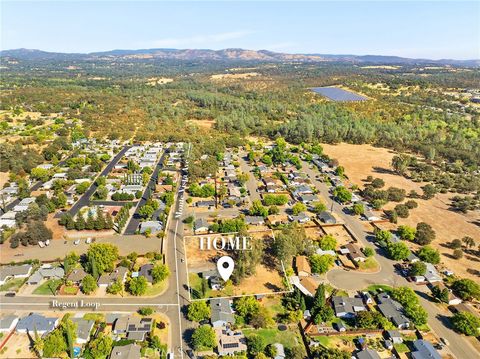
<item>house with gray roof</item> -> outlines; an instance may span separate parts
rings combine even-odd
[[[76,344],[86,344],[88,341],[94,325],[96,321],[92,320],[88,320],[81,318],[72,318],[72,322],[76,324]]]
[[[381,358],[378,353],[374,350],[370,349],[363,349],[355,354],[355,357],[358,359],[381,359]]]
[[[127,344],[129,345],[121,346],[115,346],[112,350],[109,359],[140,359],[141,357],[141,346],[140,346],[136,344]]]
[[[72,270],[70,274],[68,275],[67,280],[77,284],[80,284],[83,279],[87,274],[84,269],[80,267],[81,268],[76,268]]]
[[[211,322],[213,327],[218,327],[227,326],[227,324],[235,322],[234,314],[232,307],[232,301],[228,299],[224,298],[215,298],[210,300],[211,314]]]
[[[98,286],[101,287],[107,287],[111,284],[118,280],[119,282],[124,283],[126,279],[128,272],[128,268],[119,266],[113,272],[109,273],[105,273],[100,276],[98,280]]]
[[[320,221],[326,224],[336,224],[337,222],[336,218],[333,215],[333,214],[327,211],[320,212],[317,216]]]
[[[206,233],[207,233],[209,229],[209,225],[206,219],[204,218],[199,218],[195,220],[194,224],[194,228],[195,234]]]
[[[16,327],[16,331],[20,333],[34,333],[36,330],[39,335],[43,335],[48,333],[55,329],[59,322],[59,318],[55,317],[46,317],[40,314],[36,313],[32,313],[27,316],[19,320]]]
[[[443,358],[440,355],[430,342],[423,340],[416,340],[413,342],[413,346],[415,350],[411,352],[411,355],[413,359],[439,359]]]
[[[29,285],[35,285],[39,284],[42,280],[55,279],[61,279],[65,276],[65,272],[63,268],[59,266],[55,267],[50,265],[44,265],[36,271],[27,281],[26,283]]]
[[[385,293],[380,293],[382,294],[377,295],[378,308],[381,313],[394,324],[397,328],[402,329],[408,329],[410,326],[410,321],[404,314],[404,310],[402,305],[396,301],[392,299]]]
[[[149,333],[152,329],[153,323],[153,319],[148,317],[125,316],[117,319],[115,322],[113,330],[114,334],[121,335],[125,335],[128,339],[133,340],[143,341],[147,333]]]
[[[20,265],[4,266],[0,267],[0,285],[2,285],[10,279],[25,278],[27,278],[31,273],[32,269],[32,265],[28,264],[22,264],[24,265]]]
[[[0,319],[0,333],[11,332],[16,326],[19,320],[19,318],[15,315],[8,315],[1,318]]]
[[[358,312],[367,310],[365,306],[362,299],[358,297],[334,296],[332,299],[332,305],[336,316],[340,318],[351,318],[355,317]]]
[[[146,278],[146,279],[149,283],[153,283],[152,270],[154,266],[150,263],[149,263],[140,267],[138,274],[138,276],[142,276]]]
[[[245,223],[248,225],[263,225],[265,222],[264,218],[261,216],[245,216]]]
[[[158,221],[143,221],[145,222],[141,222],[139,228],[139,233],[143,234],[148,231],[150,231],[150,233],[155,233],[160,231],[163,229],[163,225],[162,222]]]

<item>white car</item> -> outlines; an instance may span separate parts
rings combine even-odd
[[[88,244],[92,243],[92,239],[93,241],[92,237],[88,237],[86,240],[86,244]]]
[[[80,242],[80,240],[78,239],[73,242],[74,245],[78,245]]]

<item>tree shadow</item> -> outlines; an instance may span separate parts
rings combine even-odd
[[[397,174],[396,172],[390,169],[385,168],[381,167],[374,166],[373,169],[374,172],[384,174]]]
[[[194,334],[194,329],[192,328],[187,328],[189,329],[185,329],[182,335],[183,340],[187,343],[191,343],[193,332]]]

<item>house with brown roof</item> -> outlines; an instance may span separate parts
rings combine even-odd
[[[125,267],[119,267],[114,270],[114,271],[110,273],[106,273],[102,274],[98,280],[98,286],[101,287],[107,287],[111,284],[118,280],[122,283],[124,283],[126,279],[128,273],[128,269]]]
[[[310,265],[306,256],[297,256],[295,260],[297,272],[298,276],[303,277],[309,276],[312,274]]]
[[[228,328],[216,328],[215,330],[217,342],[217,348],[220,356],[229,356],[238,353],[247,351],[247,347],[245,335],[239,330],[234,331]]]
[[[310,277],[304,277],[300,279],[300,285],[306,290],[301,292],[303,292],[313,297],[315,294],[319,284],[317,282],[313,277],[309,276]]]
[[[80,267],[81,268],[76,268],[68,275],[67,280],[77,284],[79,284],[87,274],[84,270],[84,269]]]
[[[342,254],[347,254],[347,255],[350,259],[351,260],[355,262],[363,262],[367,259],[359,247],[353,243],[350,243],[345,246],[344,245],[343,251],[341,250]]]

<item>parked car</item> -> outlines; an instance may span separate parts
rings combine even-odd
[[[441,337],[440,340],[443,344],[448,346],[449,345],[449,341],[445,338]]]
[[[80,242],[80,240],[78,239],[73,242],[74,245],[78,245]]]
[[[15,297],[16,295],[16,293],[14,292],[7,292],[5,295],[5,297]]]
[[[193,351],[189,349],[189,350],[186,351],[187,355],[190,359],[194,359],[196,358],[194,353]]]
[[[93,239],[92,237],[89,237],[87,238],[85,243],[88,244],[92,243]]]

